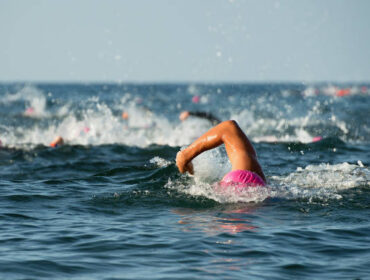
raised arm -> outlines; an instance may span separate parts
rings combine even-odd
[[[192,169],[191,160],[203,152],[214,148],[222,144],[225,144],[226,151],[232,166],[232,170],[249,170],[258,174],[264,180],[266,180],[261,167],[258,162],[256,153],[252,145],[247,137],[235,121],[229,120],[230,121],[225,121],[212,128],[200,137],[184,150],[179,152],[176,158],[176,163],[180,172],[183,173],[187,171],[192,173]]]

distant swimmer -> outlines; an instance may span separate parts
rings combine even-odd
[[[200,97],[196,95],[197,96],[193,96],[192,98],[192,102],[195,103],[199,103],[200,101]]]
[[[213,124],[211,125],[216,125],[222,122],[220,120],[210,113],[198,111],[184,111],[180,113],[179,118],[181,121],[185,121],[187,118],[191,116],[205,119],[211,122]]]
[[[57,136],[49,145],[54,148],[57,147],[64,145],[64,140],[61,136]]]
[[[129,116],[128,112],[124,112],[126,111],[122,112],[122,116],[121,114],[122,119],[126,120],[130,117]]]
[[[302,139],[300,140],[288,138],[279,138],[273,135],[268,135],[264,136],[255,137],[252,139],[256,142],[276,143],[283,142],[291,142],[310,143],[314,143],[323,140],[323,137],[321,136],[316,136],[312,137],[308,135]]]
[[[213,127],[185,149],[177,153],[176,160],[176,164],[181,174],[189,171],[190,175],[194,173],[193,166],[191,161],[197,156],[205,151],[215,148],[223,144],[225,144],[227,154],[232,166],[232,171],[226,174],[223,178],[220,183],[221,186],[237,185],[237,187],[254,186],[265,186],[266,182],[265,176],[258,161],[256,152],[249,140],[239,126],[236,121],[231,120],[225,121]]]
[[[351,94],[351,89],[349,88],[345,88],[343,89],[338,89],[336,92],[336,96],[341,97],[346,96]]]
[[[35,115],[36,112],[34,108],[33,107],[29,107],[25,110],[24,115],[27,116],[31,116]]]
[[[130,128],[141,128],[145,129],[153,127],[157,126],[156,125],[155,115],[148,107],[144,106],[141,106],[135,110],[130,109],[130,112],[126,111],[123,111],[121,115],[122,119],[125,120]]]
[[[154,114],[150,109],[145,106],[140,107],[142,108],[138,108],[137,112],[143,116],[144,117],[152,118]],[[132,117],[127,111],[123,111],[121,115],[122,119],[127,120]]]

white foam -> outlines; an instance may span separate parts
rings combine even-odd
[[[344,163],[332,165],[328,164],[310,165],[304,168],[298,167],[296,171],[287,175],[268,177],[268,186],[263,188],[247,188],[240,192],[236,192],[231,189],[226,192],[217,191],[217,183],[213,183],[220,180],[220,176],[214,170],[216,169],[212,160],[208,162],[201,158],[202,163],[195,167],[195,176],[187,178],[186,183],[182,181],[173,181],[169,180],[165,187],[193,196],[203,196],[221,203],[252,202],[260,202],[268,198],[301,199],[305,199],[312,203],[326,203],[330,200],[335,200],[342,199],[342,190],[364,186],[370,186],[370,169],[365,167],[360,161],[358,165],[354,164]],[[204,174],[204,170],[198,170],[207,167],[210,171]]]
[[[319,188],[333,190],[344,190],[361,186],[370,185],[370,170],[360,162],[358,165],[345,162],[339,164],[331,165],[327,163],[323,163],[318,165],[309,165],[304,168],[298,167],[296,171],[286,176],[273,176],[272,179],[281,184],[287,184],[305,188]]]
[[[269,188],[250,188],[237,192],[231,188],[225,191],[218,187],[218,183],[226,173],[231,170],[231,165],[223,148],[218,148],[204,152],[192,161],[195,173],[194,175],[185,175],[183,177],[187,176],[188,178],[186,184],[182,181],[175,181],[169,180],[165,187],[170,189],[174,189],[185,194],[198,197],[199,196],[203,196],[221,203],[252,202],[260,202],[266,199],[270,194]]]
[[[290,199],[296,199],[303,198],[307,199],[311,202],[316,201],[324,202],[331,199],[342,199],[342,195],[341,192],[348,189],[370,185],[370,172],[369,168],[364,166],[361,162],[358,165],[345,162],[343,163],[333,165],[324,163],[317,165],[309,165],[304,168],[298,167],[296,171],[288,175],[276,176],[272,176],[269,181],[272,190],[271,195],[273,197],[282,197]]]
[[[188,118],[185,122],[181,122],[176,118],[169,118],[151,111],[143,106],[143,99],[128,92],[110,106],[100,101],[98,97],[92,97],[81,101],[81,109],[76,110],[72,104],[54,104],[52,113],[47,107],[46,94],[37,88],[30,86],[26,86],[16,93],[3,96],[0,102],[5,103],[20,101],[25,101],[25,108],[29,107],[34,109],[33,113],[27,115],[40,119],[49,118],[49,123],[36,122],[30,127],[1,128],[5,133],[0,136],[4,144],[9,146],[36,145],[40,144],[47,145],[55,136],[60,135],[70,144],[95,145],[118,143],[133,146],[145,147],[152,144],[175,146],[188,145],[211,127],[210,121],[194,118]],[[333,113],[327,118],[322,116],[322,104],[313,100],[314,104],[309,103],[306,114],[294,112],[294,106],[284,105],[276,101],[276,97],[263,95],[256,98],[252,104],[248,98],[236,98],[230,94],[229,103],[237,103],[238,108],[249,108],[237,111],[233,106],[223,108],[222,112],[229,115],[231,119],[235,119],[251,140],[258,142],[292,142],[311,143],[313,139],[328,136],[314,134],[311,127],[318,127],[322,131],[321,127],[328,127],[334,133],[340,132],[339,136],[344,141],[348,141],[347,136],[354,132],[347,122],[340,119]],[[200,89],[191,85],[188,89],[189,99],[194,93],[204,97],[206,103],[212,103],[213,95],[200,93]],[[124,121],[116,111],[125,111],[129,113],[129,119]],[[366,133],[370,129],[365,125],[360,129]],[[146,104],[150,109],[150,100],[146,100]],[[260,108],[264,108],[263,113],[259,112]],[[55,115],[59,118],[52,119]],[[365,135],[362,139],[367,139]]]
[[[190,118],[183,122],[179,123],[167,128],[166,127],[167,131],[163,131],[166,138],[166,144],[172,146],[180,146],[187,145],[191,143],[199,137],[206,131],[211,128],[211,124],[208,121],[200,119]],[[163,126],[163,122],[161,125]]]
[[[194,175],[194,179],[196,183],[206,182],[209,183],[220,181],[225,174],[231,170],[231,165],[226,155],[225,149],[222,147],[210,150],[203,153],[197,157],[192,161],[194,168],[195,173]]]
[[[170,178],[165,186],[167,189],[172,189],[191,196],[198,197],[205,197],[212,200],[216,201],[220,203],[235,203],[242,202],[246,203],[257,202],[261,202],[270,196],[270,192],[268,188],[246,188],[240,192],[236,192],[231,189],[227,191],[220,191],[218,187],[217,183],[212,184],[204,182],[195,182],[193,181],[186,184],[178,182],[172,181]]]
[[[153,157],[149,162],[153,164],[154,164],[159,167],[165,167],[169,166],[172,162],[164,159],[160,157],[156,156],[157,157]]]
[[[46,98],[43,92],[39,89],[33,86],[27,85],[20,90],[14,94],[8,94],[3,97],[0,102],[8,104],[18,101],[25,101],[25,110],[24,115],[31,117],[43,117],[47,115],[46,108]]]

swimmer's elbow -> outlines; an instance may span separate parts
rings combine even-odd
[[[235,120],[228,120],[226,121],[225,121],[221,123],[224,127],[226,131],[230,131],[234,132],[240,130],[240,128],[238,124]]]
[[[239,127],[238,123],[234,120],[228,120],[224,122],[225,124],[226,125],[232,128],[239,128]]]

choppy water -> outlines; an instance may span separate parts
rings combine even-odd
[[[369,279],[370,271],[370,172],[369,168],[370,132],[370,85],[350,84],[345,85],[259,84],[200,85],[196,84],[143,85],[97,84],[1,84],[0,89],[0,220],[0,279],[288,279]],[[254,143],[269,183],[268,188],[238,195],[214,193],[212,186],[230,167],[223,148],[208,152],[193,160],[196,172],[194,177],[179,174],[174,163],[176,152],[211,127],[209,121],[191,118],[181,123],[177,116],[182,110],[208,111],[223,120],[235,119]],[[64,137],[66,145],[52,149],[49,144],[57,134]],[[123,111],[130,113],[128,121],[120,118]]]

